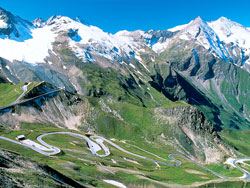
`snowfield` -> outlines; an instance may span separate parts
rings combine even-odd
[[[8,28],[8,25],[5,21],[1,20],[1,17],[0,20],[0,28]]]
[[[116,62],[123,63],[125,58],[129,60],[133,57],[147,69],[143,63],[140,55],[145,48],[150,48],[158,54],[162,52],[175,40],[194,40],[197,44],[201,45],[216,56],[228,62],[232,62],[233,56],[240,56],[242,60],[241,65],[249,64],[250,60],[245,60],[250,54],[250,33],[249,28],[246,28],[241,25],[226,18],[222,17],[215,21],[207,23],[199,17],[186,24],[174,27],[165,31],[155,31],[151,30],[147,32],[140,30],[130,32],[125,30],[113,34],[105,32],[98,27],[85,25],[80,22],[64,16],[53,16],[46,21],[40,19],[36,19],[33,24],[15,16],[15,20],[12,25],[16,28],[8,35],[0,35],[0,57],[12,61],[17,60],[32,64],[43,63],[48,62],[51,66],[53,62],[44,59],[49,56],[49,51],[53,53],[53,44],[58,36],[64,34],[68,35],[68,45],[75,54],[78,57],[84,61],[95,61],[91,54],[94,54]],[[9,26],[0,16],[0,28],[8,28]],[[234,45],[230,52],[226,44]],[[172,32],[176,32],[171,37],[167,36]],[[239,49],[237,54],[235,48]]]
[[[31,30],[32,36],[32,38],[24,41],[25,42],[20,42],[15,40],[7,39],[0,39],[0,56],[10,61],[12,61],[16,60],[34,64],[37,63],[44,63],[44,59],[48,56],[49,56],[49,50],[52,50],[52,44],[55,40],[56,35],[52,32],[51,31],[49,27],[45,27],[43,28],[39,28]]]
[[[220,39],[226,43],[230,43],[231,42],[240,46],[241,47],[248,49],[250,48],[250,31],[246,28],[240,24],[232,21],[224,17],[222,17],[217,20],[213,22],[208,23],[209,26],[216,32]]]

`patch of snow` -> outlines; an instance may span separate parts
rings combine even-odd
[[[42,28],[33,29],[32,32],[32,38],[21,42],[9,39],[0,39],[0,56],[11,61],[15,60],[22,61],[33,64],[38,63],[44,63],[44,59],[49,55],[48,51],[52,49],[52,44],[50,43],[54,42],[55,38],[55,34],[53,33],[49,27],[44,27]]]
[[[156,53],[160,53],[161,52],[165,49],[166,49],[169,43],[169,40],[166,40],[166,41],[162,43],[160,42],[158,42],[153,45],[152,46],[152,50],[156,52]]]
[[[0,18],[0,28],[4,29],[8,28],[8,24]]]
[[[146,66],[145,67],[144,63],[141,62],[143,61],[139,61],[140,64],[149,72],[150,72]]]
[[[17,41],[22,42],[24,41],[32,38],[31,31],[34,28],[30,22],[24,20],[17,16],[11,15],[13,16],[12,19],[11,23],[13,27],[13,31],[15,31],[8,34],[6,34],[2,33],[0,36],[1,39],[8,39]],[[9,26],[10,25],[7,25],[7,29]],[[5,25],[4,23],[1,24]]]
[[[234,56],[238,56],[237,55],[235,48],[233,48],[231,49]]]
[[[36,27],[41,27],[45,26],[46,22],[47,21],[41,18],[39,18],[35,19],[33,22],[32,20],[32,24]]]
[[[189,40],[189,37],[185,34],[183,34],[179,36],[180,39],[185,40]]]
[[[87,50],[82,46],[87,45],[91,46],[91,51],[104,56],[109,59],[114,59],[115,56],[119,56],[122,57],[124,51],[127,55],[136,48],[136,44],[133,39],[130,35],[125,35],[125,33],[130,33],[125,31],[114,34],[107,33],[97,27],[91,25],[89,26],[83,24],[73,20],[67,17],[59,16],[50,18],[46,23],[51,26],[56,33],[64,32],[69,31],[68,36],[69,34],[72,40],[70,40],[69,45],[72,49],[75,52],[76,56],[84,59],[91,60],[91,58],[87,57],[86,54]]]
[[[120,36],[130,36],[131,32],[130,32],[126,30],[120,30],[122,31],[117,31],[119,32],[115,33],[115,35]]]
[[[226,61],[228,61],[227,57],[224,52],[225,50],[222,43],[214,30],[204,21],[199,17],[192,21],[182,30],[180,32],[177,36],[178,37],[181,39],[185,40],[196,39],[197,43],[203,46],[208,50],[212,49],[215,53],[218,56]]]
[[[173,32],[179,31],[185,28],[188,24],[184,24],[184,25],[175,26],[175,27],[168,29],[168,31]]]
[[[209,23],[207,24],[216,32],[220,39],[226,43],[233,43],[239,45],[239,47],[247,49],[250,49],[250,40],[248,40],[250,37],[250,30],[247,28],[246,28],[240,24],[230,20],[224,17],[222,17],[217,20]]]
[[[127,187],[123,184],[119,182],[112,180],[102,180],[105,182],[120,188],[125,188]]]
[[[93,26],[87,26],[80,23],[74,21],[69,18],[65,17],[60,17],[62,18],[59,18],[58,22],[61,28],[59,29],[64,31],[67,29],[78,29],[78,34],[82,39],[82,40],[78,42],[85,44],[98,42],[102,44],[105,44],[107,48],[112,49],[115,47],[113,46],[124,46],[122,45],[130,42],[128,38],[119,38],[114,35],[106,33],[104,31],[97,27]],[[65,20],[66,20],[66,24],[63,24]]]
[[[54,56],[55,54],[56,58],[58,55],[53,51],[51,51]]]
[[[198,42],[199,43],[207,49],[211,49],[210,48],[222,59],[228,62],[228,59],[224,52],[223,44],[220,40],[215,31],[204,21],[199,17],[198,17],[185,29],[188,36],[189,34],[190,38],[194,39],[196,38]]]
[[[10,68],[7,64],[6,67],[9,71],[10,69]]]
[[[10,83],[14,83],[7,77],[6,78]]]
[[[143,49],[139,49],[138,52],[141,53],[145,52],[145,49],[141,48]]]
[[[139,54],[136,53],[135,55],[135,59],[140,60],[138,61],[142,61],[142,60]]]
[[[143,76],[143,74],[139,71],[137,70],[136,72],[141,75]]]
[[[135,69],[137,68],[131,63],[128,65]]]

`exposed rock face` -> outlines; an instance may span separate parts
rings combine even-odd
[[[37,29],[46,28],[54,38],[46,56],[41,63],[16,60],[0,59],[0,83],[9,82],[15,83],[34,81],[44,81],[48,83],[39,86],[28,93],[27,98],[46,92],[48,88],[65,87],[65,90],[15,107],[8,112],[0,112],[0,124],[5,127],[18,129],[21,122],[35,122],[74,129],[104,134],[101,128],[102,120],[101,116],[105,116],[105,121],[122,122],[121,125],[132,125],[124,120],[123,115],[102,101],[108,99],[133,104],[137,106],[152,107],[156,109],[153,117],[164,126],[169,125],[167,131],[175,136],[167,139],[168,134],[156,135],[162,142],[171,143],[180,151],[194,158],[207,163],[219,161],[225,155],[234,155],[221,141],[215,130],[220,130],[224,128],[239,129],[247,129],[250,125],[250,104],[248,98],[250,94],[250,89],[245,83],[250,82],[248,61],[249,57],[240,46],[230,43],[223,42],[209,24],[198,17],[180,30],[119,32],[114,35],[106,33],[99,28],[87,26],[63,16],[55,16],[46,21],[39,19],[32,24],[1,9],[0,13],[2,21],[7,24],[9,31],[0,30],[9,39],[22,42],[22,35],[15,32],[16,24],[21,24],[25,29],[24,35],[30,37],[30,29]],[[175,101],[183,100],[199,109],[187,107],[155,108],[165,104],[168,99]],[[97,105],[91,103],[91,97],[95,98]],[[213,158],[208,154],[213,152],[217,154]]]
[[[32,38],[30,29],[33,27],[32,23],[29,22],[20,18],[20,17],[12,15],[11,13],[5,10],[0,7],[0,17],[1,21],[0,32],[1,38],[7,38],[14,39],[20,41],[26,40],[30,38]],[[23,33],[26,32],[25,34]]]
[[[191,104],[196,105],[215,126],[219,130],[222,128],[227,128],[242,129],[249,128],[250,124],[248,117],[250,112],[246,104],[248,104],[248,93],[250,92],[249,87],[245,87],[244,83],[250,79],[248,72],[235,65],[218,59],[213,56],[206,53],[205,49],[190,42],[184,44],[191,50],[187,50],[183,56],[179,56],[178,62],[175,59],[175,54],[183,54],[182,50],[174,47],[177,46],[182,45],[182,41],[180,41],[170,48],[172,49],[162,53],[162,55],[166,62],[165,67],[162,65],[156,70],[156,74],[152,76],[153,80],[151,85],[164,93],[168,97],[173,100],[184,100]],[[168,67],[169,72],[162,70],[166,67]]]
[[[136,121],[124,118],[125,114],[119,110],[122,105],[114,100],[110,99],[106,100],[94,98],[85,98],[62,90],[54,94],[42,97],[14,107],[8,112],[2,110],[0,117],[1,126],[10,129],[19,129],[21,122],[38,123],[65,128],[100,134],[107,137],[114,136],[119,138],[118,129],[123,129],[126,131],[132,129]],[[152,119],[152,124],[144,134],[146,135],[151,132],[155,132],[155,126],[160,127],[162,133],[156,133],[151,139],[156,139],[162,144],[169,145],[187,156],[204,163],[215,163],[221,161],[225,155],[234,155],[234,152],[225,144],[221,141],[214,127],[197,108],[188,105],[183,102],[174,106],[153,108],[150,117],[139,117],[142,118],[148,118]],[[42,93],[50,88],[51,84],[42,83],[29,92],[26,96],[33,97]],[[133,135],[138,138],[145,135]],[[133,104],[128,109],[134,109]],[[132,133],[130,132],[124,132],[124,135]],[[145,137],[145,141],[150,138]]]
[[[236,156],[237,153],[221,140],[216,132],[225,129],[250,129],[250,123],[250,75],[250,44],[248,40],[250,33],[244,27],[222,18],[218,28],[216,23],[207,23],[199,17],[184,26],[164,31],[122,31],[115,34],[106,33],[97,27],[87,25],[63,16],[54,16],[47,20],[38,19],[31,23],[20,18],[0,8],[0,47],[2,47],[0,61],[0,83],[44,82],[27,93],[25,99],[31,98],[61,87],[66,88],[55,93],[40,97],[28,102],[0,111],[0,129],[7,130],[22,129],[22,123],[36,123],[81,131],[87,133],[95,133],[106,138],[123,139],[154,144],[155,149],[168,148],[173,153],[179,152],[200,163],[206,164],[222,162],[226,156]],[[48,167],[41,166],[18,155],[0,149],[0,187],[33,187],[43,182],[43,187],[68,186],[54,182],[50,175],[60,176],[74,187],[81,187],[78,183],[68,179]],[[239,37],[242,32],[248,36],[246,40]],[[4,44],[11,46],[6,49]],[[192,174],[198,172],[189,170]],[[176,103],[171,101],[183,101]]]
[[[2,111],[0,117],[1,121],[0,125],[4,126],[8,125],[12,128],[20,128],[20,122],[27,122],[32,123],[37,122],[45,124],[52,125],[59,127],[66,127],[70,129],[78,129],[78,126],[85,126],[84,119],[87,113],[88,108],[88,104],[86,100],[80,98],[76,95],[69,93],[70,92],[59,91],[59,92],[51,94],[47,96],[44,96],[29,102],[14,107],[8,112]],[[34,97],[39,95],[45,93],[51,89],[51,84],[43,83],[36,87],[25,96],[27,98]]]
[[[222,18],[215,22],[207,23],[199,17],[185,26],[164,31],[122,31],[112,35],[104,32],[98,28],[85,25],[66,17],[60,16],[55,16],[46,21],[38,19],[32,24],[1,9],[2,20],[11,29],[10,38],[21,42],[22,35],[15,34],[14,29],[19,24],[25,28],[24,36],[29,36],[32,29],[38,30],[46,28],[50,34],[54,36],[52,46],[48,51],[48,55],[39,63],[13,60],[12,62],[6,59],[0,59],[0,81],[16,83],[34,81],[46,81],[57,87],[65,87],[67,91],[83,95],[103,97],[109,97],[139,105],[148,106],[149,100],[153,99],[157,106],[159,101],[151,97],[153,93],[148,90],[149,84],[172,100],[184,100],[190,104],[195,105],[204,113],[207,119],[213,123],[218,131],[224,128],[239,129],[245,129],[250,127],[250,104],[248,98],[250,91],[244,84],[250,81],[249,73],[250,67],[248,49],[248,40],[241,37],[239,32],[250,36],[250,32],[241,25],[224,18]],[[122,95],[117,95],[117,90],[122,91]],[[12,34],[17,38],[11,38]]]
[[[159,137],[160,140],[166,140],[166,144],[173,145],[177,150],[198,161],[206,163],[216,163],[220,162],[224,160],[224,156],[229,155],[235,155],[233,151],[227,145],[222,142],[215,129],[212,125],[197,108],[191,106],[187,107],[177,106],[179,107],[167,108],[156,108],[154,112],[155,112],[155,117],[162,126],[166,126],[168,136],[164,135],[164,134]]]

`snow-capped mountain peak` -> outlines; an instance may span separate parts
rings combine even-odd
[[[209,43],[211,40],[215,40],[216,41],[218,39],[216,33],[212,30],[214,29],[210,28],[208,24],[203,20],[199,17],[197,17],[197,18],[193,20],[188,24],[178,33],[178,37],[181,39],[186,40],[193,40],[195,39],[199,41],[201,45],[208,49],[210,47]]]
[[[35,19],[33,22],[32,20],[32,24],[36,27],[42,27],[46,25],[46,20],[45,20],[41,18],[39,18]]]
[[[145,31],[139,30],[130,32],[125,30],[112,34],[105,32],[101,29],[95,26],[89,25],[82,23],[80,19],[72,19],[66,16],[56,15],[46,20],[39,18],[31,22],[26,21],[0,8],[0,57],[5,58],[11,61],[15,60],[22,61],[29,63],[42,63],[47,62],[46,58],[50,55],[49,52],[54,50],[53,42],[63,40],[65,45],[70,48],[72,52],[74,52],[76,56],[84,61],[94,61],[92,55],[105,58],[117,62],[122,62],[134,58],[141,62],[140,52],[150,47],[154,52],[159,53],[167,49],[173,41],[184,40],[190,41],[202,46],[210,52],[212,52],[218,57],[228,62],[232,60],[232,55],[237,56],[241,55],[242,62],[245,62],[245,54],[249,56],[248,49],[250,50],[250,31],[239,24],[223,17],[213,22],[208,23],[199,17],[184,25],[179,26],[166,30],[153,30]],[[229,52],[225,44],[234,43],[241,50],[235,50],[238,52]]]
[[[15,16],[9,12],[1,8],[0,9],[0,38],[5,39],[9,39],[19,41],[23,41],[28,39],[31,38],[31,30],[33,27],[32,23],[25,20],[17,16]]]
[[[90,24],[85,20],[79,16],[77,16],[74,20],[85,25],[90,26]]]
[[[220,38],[210,25],[199,17],[198,17],[192,21],[178,33],[177,37],[183,40],[192,41],[202,46],[209,51],[213,52],[216,56],[228,62],[230,61],[230,55],[224,45]]]
[[[5,10],[1,8],[0,9],[0,38],[3,39],[9,39],[19,41],[23,41],[32,38],[31,33],[31,29],[34,27],[32,23],[28,21],[24,20],[18,16],[16,16]]]
[[[201,24],[205,25],[206,23],[199,17],[197,17],[197,18],[193,20],[188,24],[184,27],[182,29],[180,33],[183,33],[180,36],[181,39],[190,39],[195,38],[197,34],[200,30],[201,28]],[[204,27],[203,27],[204,29],[206,28]]]
[[[48,28],[36,28],[32,23],[12,14],[4,9],[0,8],[0,18],[1,22],[5,22],[8,26],[5,28],[0,28],[0,57],[4,58],[10,61],[14,61],[15,60],[28,62],[33,63],[43,62],[45,57],[49,55],[48,52],[52,47],[51,42],[55,41],[53,36],[52,38],[52,34]]]
[[[78,20],[74,20],[68,17],[62,16],[53,16],[47,20],[46,24],[43,28],[49,28],[56,35],[66,34],[69,38],[68,43],[69,46],[75,54],[78,57],[84,60],[92,60],[90,53],[95,53],[96,55],[103,56],[111,60],[116,59],[120,62],[124,52],[128,56],[135,54],[134,50],[136,45],[131,36],[127,36],[121,35],[123,33],[112,34],[105,32],[101,29],[95,26],[90,25],[86,25],[82,23]]]
[[[176,26],[172,28],[168,29],[168,31],[175,32],[179,31],[185,28],[188,24],[184,24],[182,25]]]
[[[72,22],[75,21],[70,18],[65,16],[59,15],[55,15],[51,17],[46,21],[47,26],[48,25],[57,24],[67,24]]]
[[[179,25],[172,28],[168,29],[168,31],[175,32],[182,30],[193,23],[197,23],[195,24],[199,23],[198,24],[202,22],[202,20],[200,16],[198,16],[198,17],[191,21],[187,24]]]
[[[226,43],[233,43],[245,48],[249,49],[250,47],[250,40],[248,40],[250,37],[250,31],[246,28],[240,24],[232,21],[224,17],[222,17],[217,20],[209,23],[209,26],[214,29],[215,32],[217,33],[221,40],[225,42]]]

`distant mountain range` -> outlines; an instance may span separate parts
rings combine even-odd
[[[250,68],[250,31],[243,26],[224,17],[212,22],[207,22],[198,17],[189,23],[166,30],[132,31],[120,31],[114,34],[107,33],[95,26],[82,24],[79,19],[73,20],[64,16],[54,16],[46,20],[39,18],[31,22],[22,19],[1,8],[0,13],[0,55],[1,59],[0,70],[0,77],[7,82],[15,83],[33,81],[46,81],[56,86],[64,86],[70,91],[85,95],[96,95],[101,96],[110,95],[118,99],[123,97],[114,95],[105,86],[99,87],[81,74],[75,74],[75,69],[80,69],[85,63],[98,65],[103,68],[109,67],[120,76],[129,80],[124,83],[131,90],[130,94],[134,92],[133,87],[140,89],[140,94],[132,94],[142,105],[146,106],[144,100],[148,100],[147,87],[143,88],[142,85],[150,85],[171,100],[184,100],[197,106],[218,129],[222,127],[241,129],[250,127],[250,102],[249,98],[250,92],[248,88]]]
[[[178,153],[200,163],[207,164],[216,163],[222,166],[208,166],[216,170],[230,174],[234,172],[222,163],[229,157],[249,157],[250,102],[250,29],[224,17],[212,22],[207,22],[198,17],[186,24],[165,30],[133,31],[120,31],[114,34],[108,33],[97,27],[87,24],[79,18],[73,19],[63,16],[53,16],[47,20],[40,18],[30,22],[1,8],[0,10],[0,135],[9,138],[18,133],[25,134],[32,139],[41,133],[71,129],[87,136],[95,134],[100,135],[117,143],[129,143],[126,149],[137,152],[139,147],[144,148],[140,150],[154,161],[152,157],[159,159],[173,153]],[[144,180],[163,186],[162,182],[188,184],[208,180],[212,180],[216,177],[211,177],[193,170],[181,171],[180,175],[175,175],[176,167],[159,168],[159,164],[149,164],[126,155],[118,153],[111,145],[111,158],[96,158],[86,148],[68,137],[65,141],[61,138],[60,143],[63,148],[70,145],[70,149],[62,148],[63,152],[54,158],[44,158],[38,155],[33,158],[56,169],[55,176],[60,173],[73,174],[69,176],[83,184],[102,187],[104,178],[112,176],[103,169],[107,166],[107,172],[114,169],[113,179],[121,180],[129,185],[144,185]],[[29,174],[20,181],[13,172],[5,184],[14,187],[9,182],[18,181],[23,188]],[[29,149],[21,151],[11,145],[6,145],[10,149],[30,157]],[[17,156],[1,149],[0,154],[7,159],[10,155]],[[193,164],[185,160],[185,168],[193,169]],[[45,168],[39,165],[28,170],[38,173],[37,169]],[[184,177],[190,172],[196,174],[195,178]],[[29,159],[19,157],[25,165]],[[52,170],[46,166],[45,174]],[[85,158],[77,162],[83,153]],[[39,182],[39,176],[33,175],[35,179]],[[132,143],[140,144],[133,148]],[[8,166],[21,166],[13,163]],[[32,181],[28,181],[27,185],[32,185]],[[72,150],[76,147],[81,150]],[[122,173],[116,174],[120,169]],[[8,170],[4,173],[9,174]]]

